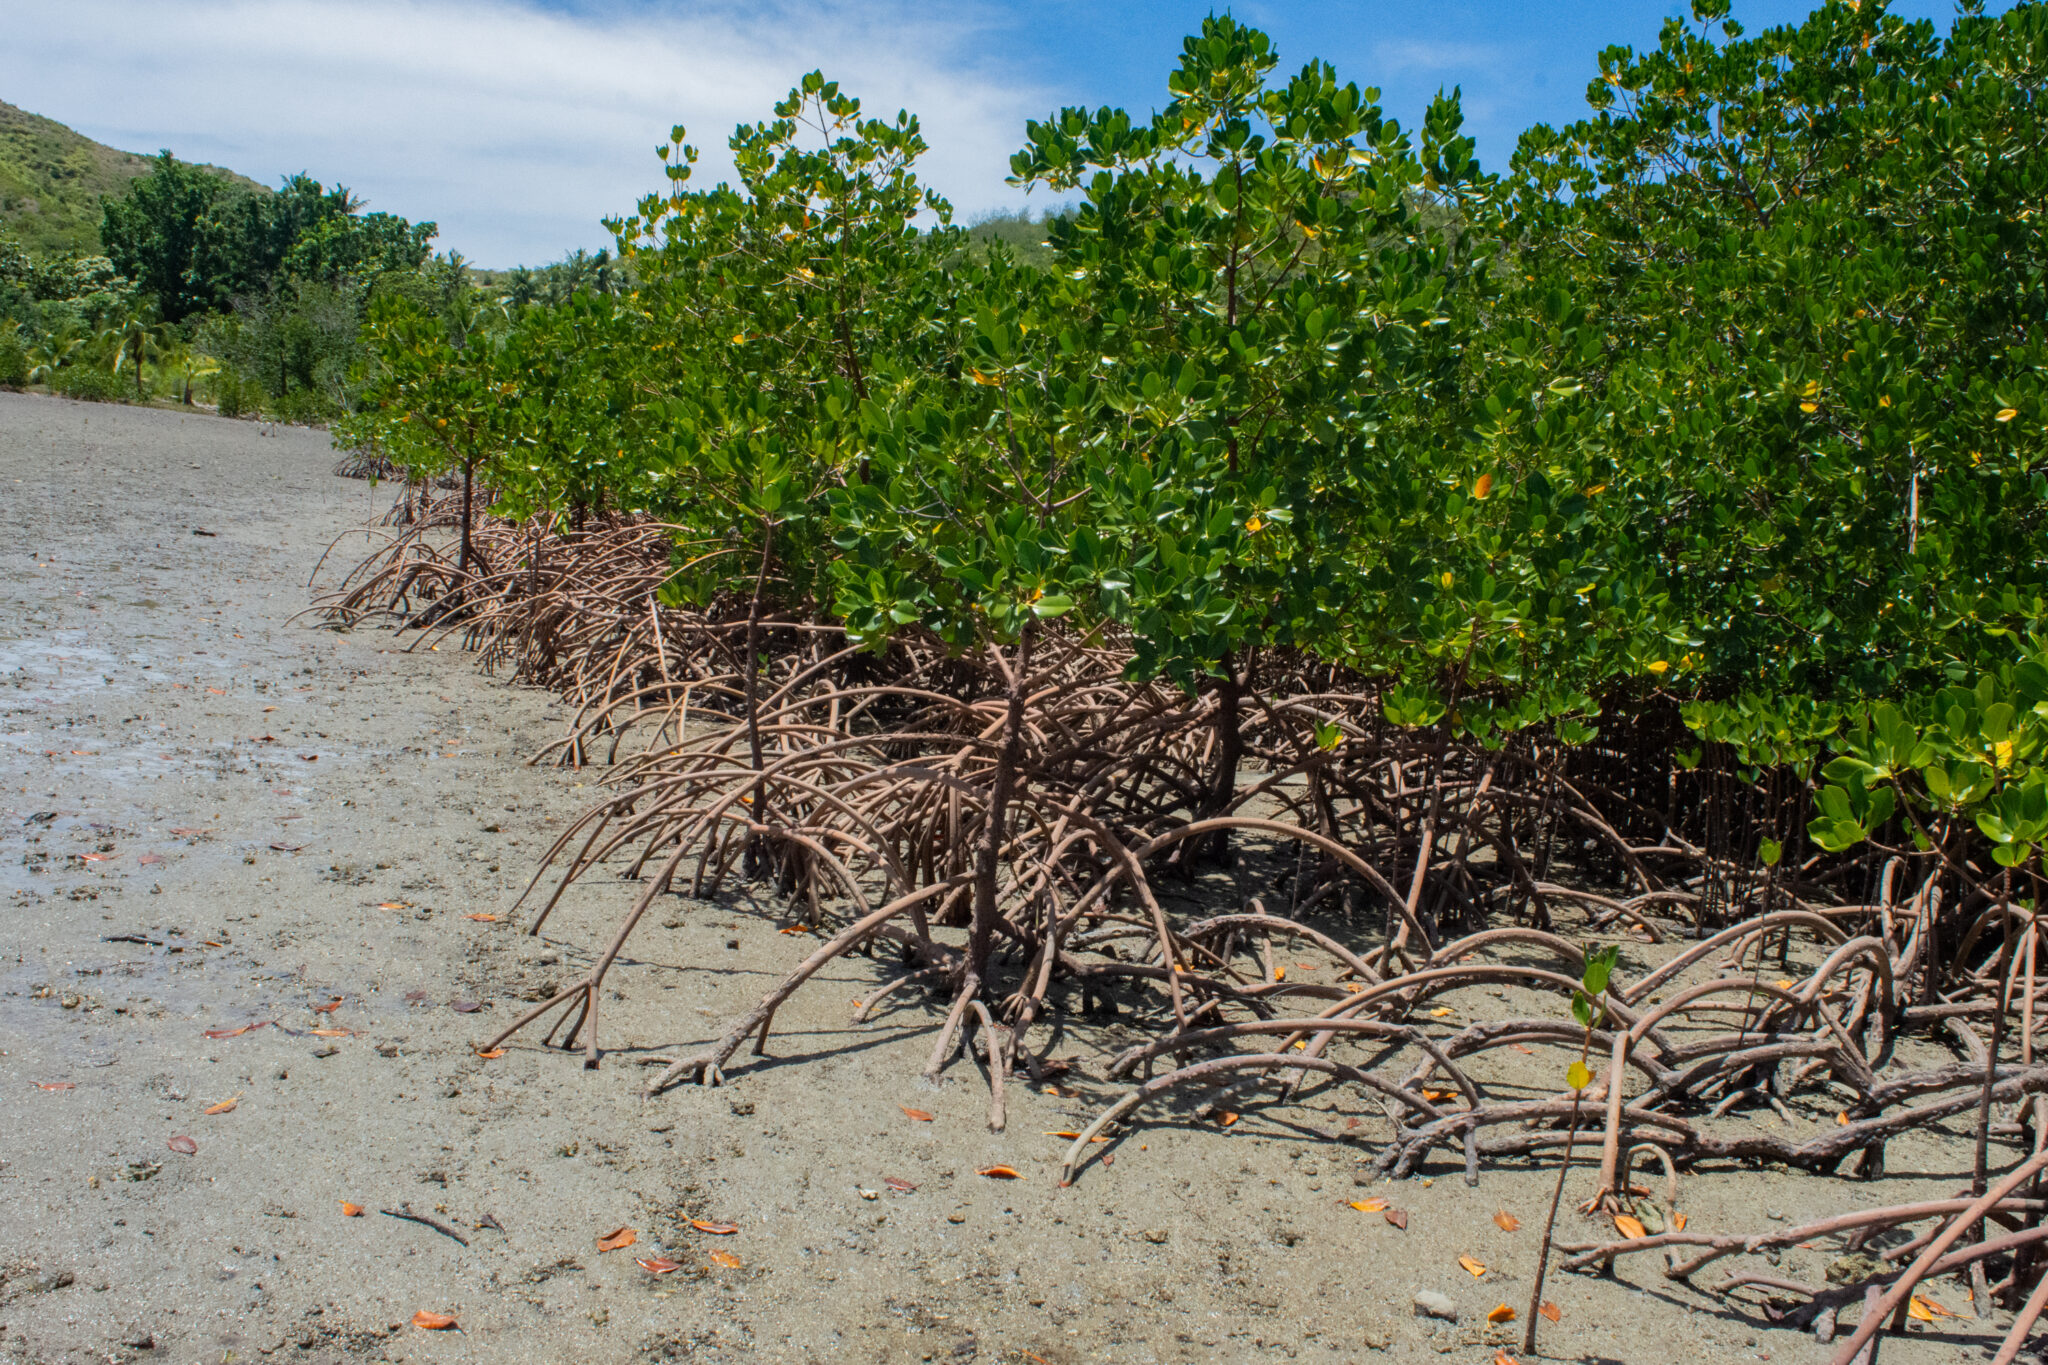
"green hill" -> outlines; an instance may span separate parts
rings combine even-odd
[[[122,195],[136,178],[150,171],[151,158],[104,146],[54,121],[0,102],[0,231],[10,233],[33,252],[77,250],[98,252],[102,197]]]

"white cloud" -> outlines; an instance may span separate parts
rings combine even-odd
[[[1396,39],[1374,43],[1371,52],[1375,72],[1384,75],[1463,75],[1478,71],[1488,71],[1503,64],[1505,54],[1493,44],[1437,41],[1426,39]]]
[[[876,115],[907,107],[920,116],[930,145],[922,172],[964,212],[1018,202],[1002,181],[1025,120],[1050,102],[972,53],[979,22],[972,6],[949,7],[942,18],[905,5],[813,0],[775,5],[653,4],[563,13],[503,0],[12,0],[0,53],[0,97],[115,146],[147,153],[168,145],[183,159],[215,162],[269,183],[296,170],[347,185],[377,208],[440,223],[439,244],[491,266],[547,261],[569,249],[610,244],[598,218],[624,211],[663,182],[653,151],[677,122],[706,154],[697,171],[702,184],[730,174],[724,142],[735,122],[761,120],[802,73],[821,66]]]

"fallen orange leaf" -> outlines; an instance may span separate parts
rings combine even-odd
[[[729,1235],[736,1234],[739,1230],[737,1225],[692,1219],[691,1226],[695,1229],[706,1234],[717,1235]]]
[[[334,997],[326,1004],[311,1007],[314,1013],[331,1013],[337,1010],[343,1002],[343,997]]]
[[[1512,1233],[1520,1228],[1519,1220],[1513,1215],[1503,1210],[1496,1212],[1492,1220],[1504,1231]]]
[[[1220,1115],[1219,1121],[1221,1126],[1228,1127],[1233,1125],[1238,1122],[1240,1117],[1237,1113],[1226,1111]]]
[[[977,1170],[977,1174],[990,1178],[1003,1179],[1022,1179],[1021,1174],[1012,1167],[1005,1165],[994,1165],[989,1167]]]
[[[1504,1349],[1498,1349],[1492,1365],[1519,1365],[1518,1360]]]
[[[226,694],[224,689],[211,688],[207,688],[208,694],[219,696],[223,696]]]
[[[464,916],[464,918],[472,921],[493,923],[499,921],[499,916],[494,913],[472,913]]]
[[[343,1200],[339,1202],[343,1217],[361,1217],[364,1212],[362,1206]]]
[[[637,1234],[633,1229],[623,1226],[597,1238],[597,1248],[600,1253],[622,1249],[637,1243]]]
[[[1424,1089],[1423,1098],[1433,1103],[1456,1098],[1456,1091]]]
[[[1488,1268],[1482,1263],[1467,1255],[1461,1255],[1458,1259],[1458,1264],[1475,1278],[1484,1276]]]
[[[217,1115],[231,1112],[238,1106],[240,1095],[231,1098],[207,1107],[202,1111],[204,1115]]]
[[[715,1250],[708,1254],[707,1259],[714,1264],[727,1268],[739,1268],[742,1263],[739,1257],[725,1251]]]
[[[46,1091],[67,1091],[75,1088],[75,1083],[68,1082],[42,1083],[37,1083],[39,1089]]]
[[[1555,1324],[1561,1319],[1561,1310],[1554,1302],[1544,1301],[1538,1310],[1544,1317]]]
[[[1916,1320],[1931,1323],[1934,1319],[1934,1315],[1926,1302],[1917,1295],[1909,1299],[1908,1316]]]
[[[1616,1229],[1625,1237],[1631,1239],[1641,1238],[1647,1235],[1644,1225],[1638,1220],[1628,1215],[1616,1215],[1614,1221]]]
[[[329,1038],[354,1036],[351,1030],[336,1028],[312,1029],[308,1031],[311,1036]]]
[[[921,1122],[932,1122],[934,1117],[931,1113],[922,1110],[899,1105],[899,1107],[905,1115],[914,1121]]]
[[[1449,1016],[1454,1013],[1454,1009],[1450,1007],[1441,1007],[1429,1011],[1432,1018],[1441,1018]]]
[[[897,1177],[887,1177],[884,1181],[885,1185],[894,1192],[901,1194],[908,1194],[913,1192],[918,1188],[916,1184]]]
[[[658,1275],[672,1273],[682,1268],[682,1263],[663,1257],[636,1258],[636,1263],[650,1273]]]
[[[1499,1305],[1487,1314],[1487,1319],[1490,1323],[1499,1324],[1513,1321],[1517,1315],[1516,1310],[1504,1303]]]
[[[1358,1211],[1367,1213],[1384,1211],[1387,1207],[1386,1199],[1380,1198],[1370,1198],[1364,1200],[1350,1201],[1348,1205]]]
[[[1674,1212],[1672,1220],[1673,1230],[1683,1232],[1687,1223],[1687,1215],[1682,1212]]]
[[[797,935],[811,932],[809,926],[801,924],[787,927],[777,930],[779,934],[788,935]]]
[[[459,1327],[456,1316],[421,1310],[414,1315],[412,1321],[414,1326],[420,1329],[433,1331],[455,1329]]]
[[[493,1060],[505,1055],[505,1049],[501,1047],[489,1050],[480,1050],[475,1054],[480,1058],[486,1060]]]
[[[409,908],[408,903],[394,902],[382,902],[377,904],[377,908],[385,910],[398,910]]]
[[[1043,1135],[1070,1140],[1076,1140],[1081,1136],[1077,1131],[1060,1130],[1058,1131],[1048,1131]]]
[[[1924,1305],[1932,1314],[1947,1317],[1955,1317],[1960,1316],[1933,1300],[1923,1297],[1915,1296],[1916,1301]]]

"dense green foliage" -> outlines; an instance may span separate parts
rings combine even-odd
[[[268,292],[290,279],[330,283],[391,271],[415,271],[427,260],[434,225],[414,225],[388,214],[359,214],[360,204],[343,186],[330,189],[304,175],[291,176],[275,194],[245,191],[223,176],[180,162],[167,151],[158,156],[154,170],[124,197],[106,202],[101,232],[103,247],[116,268],[153,296],[167,319],[178,323],[197,312],[222,310],[236,300]]]
[[[676,594],[767,591],[788,606],[829,612],[867,639],[921,626],[965,649],[1017,646],[1029,622],[1059,617],[1129,633],[1137,669],[1227,688],[1272,650],[1318,658],[1382,680],[1389,719],[1491,742],[1534,724],[1583,742],[1592,719],[1685,702],[1688,723],[1750,763],[1804,762],[1872,701],[1926,696],[2011,668],[2043,622],[2044,265],[2037,226],[2048,14],[1961,15],[1946,35],[1872,5],[1826,4],[1804,22],[1751,36],[1707,0],[1647,53],[1601,53],[1591,120],[1528,132],[1505,175],[1482,175],[1446,98],[1412,135],[1320,63],[1282,80],[1264,34],[1221,18],[1190,39],[1157,115],[1066,109],[1030,126],[1014,174],[1076,200],[1060,217],[966,238],[915,179],[916,120],[875,120],[819,75],[732,141],[740,182],[696,191],[681,129],[663,152],[675,188],[616,224],[631,287],[534,302],[463,340],[404,303],[373,314],[376,403],[356,428],[406,465],[477,470],[510,512],[611,506],[678,526]],[[1028,268],[1005,243],[1018,235],[1050,268]]]
[[[1507,333],[1524,348],[1488,359],[1504,371],[1520,356],[1550,402],[1499,393],[1501,411],[1482,433],[1517,484],[1539,477],[1565,494],[1601,486],[1586,513],[1604,545],[1628,557],[1607,567],[1605,591],[1659,605],[1668,645],[1640,641],[1639,668],[1661,659],[1696,688],[1846,700],[1968,676],[2011,650],[1986,628],[2036,629],[2042,612],[2040,434],[2044,255],[2028,209],[2045,187],[2037,154],[2045,17],[2037,10],[1959,21],[1948,42],[1873,8],[1836,5],[1801,26],[1747,38],[1672,28],[1657,54],[1604,53],[1596,120],[1523,140],[1511,222],[1526,243],[1516,314],[1535,321],[1554,298],[1554,333]]]
[[[227,415],[259,412],[295,420],[324,420],[353,404],[352,374],[363,362],[362,325],[373,296],[390,292],[465,314],[478,309],[476,292],[460,259],[429,257],[434,226],[369,212],[347,191],[297,174],[271,192],[209,167],[182,163],[166,151],[121,196],[108,196],[98,208],[104,255],[32,250],[0,236],[0,385],[41,384],[71,396],[100,399],[209,398]]]

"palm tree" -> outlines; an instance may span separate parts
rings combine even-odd
[[[223,369],[220,361],[197,350],[188,344],[172,348],[167,357],[159,356],[159,371],[168,369],[180,377],[181,402],[186,406],[192,406],[194,383],[217,374]]]
[[[143,372],[145,358],[161,361],[165,351],[171,344],[173,335],[168,325],[160,320],[154,304],[146,304],[101,333],[100,339],[114,345],[114,373],[118,374],[125,364],[133,364],[138,402],[145,398]]]
[[[27,378],[29,383],[53,383],[57,372],[74,357],[84,343],[82,338],[74,334],[68,328],[51,334],[37,341],[29,350],[28,355],[31,365]]]

